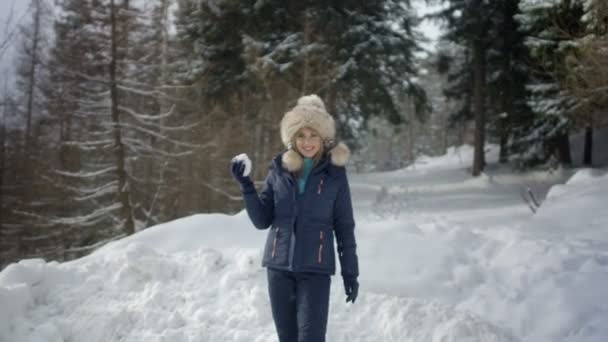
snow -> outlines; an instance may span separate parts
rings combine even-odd
[[[523,0],[519,5],[519,6],[522,11],[523,12],[537,10],[544,10],[552,8],[561,4],[561,0]]]
[[[425,0],[413,0],[412,5],[418,17],[423,18],[415,29],[420,32],[425,38],[421,45],[427,51],[433,52],[437,50],[437,43],[443,31],[443,29],[437,20],[426,18],[424,16],[435,14],[444,8],[447,4],[439,2],[431,3]]]
[[[496,165],[497,147],[490,144],[487,154],[489,165],[483,177],[471,178],[468,170],[472,157],[472,147],[451,148],[445,157],[424,157],[405,169],[381,173],[349,174],[356,216],[361,290],[355,305],[345,303],[341,278],[333,276],[327,341],[466,341],[603,342],[608,340],[608,219],[604,206],[608,198],[608,175],[605,170],[583,169],[517,173]],[[162,224],[110,243],[85,258],[63,263],[32,259],[9,265],[0,275],[0,341],[179,341],[276,341],[267,295],[265,270],[259,265],[266,232],[254,229],[244,211],[232,216],[219,214],[195,215]],[[534,187],[543,203],[534,215],[520,197],[522,187]]]

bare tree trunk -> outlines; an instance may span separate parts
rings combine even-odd
[[[499,119],[499,134],[500,140],[499,163],[507,163],[509,153],[507,144],[509,131],[508,122],[513,110],[513,80],[511,76],[511,64],[512,62],[511,53],[513,42],[513,37],[516,29],[514,15],[518,10],[517,1],[505,3],[503,10],[503,19],[504,23],[502,37],[503,35],[502,57],[502,73],[507,79],[503,87],[503,92],[501,98],[501,112]]]
[[[304,61],[304,66],[302,84],[301,96],[307,95],[308,93],[309,67],[309,59],[307,51],[307,47],[309,43],[310,39],[310,33],[311,27],[309,17],[309,12],[307,9],[304,13],[304,23],[303,27],[305,52]]]
[[[485,144],[485,110],[484,106],[485,102],[485,87],[486,71],[485,48],[479,38],[473,42],[473,83],[473,100],[475,123],[474,157],[472,171],[472,176],[479,176],[485,167],[485,158],[484,154]]]
[[[161,17],[160,21],[161,29],[161,70],[160,85],[163,86],[167,85],[169,80],[168,60],[169,42],[169,27],[170,29],[169,14],[170,0],[161,0]],[[164,113],[169,110],[169,106],[166,99],[161,96],[160,103],[161,113]],[[162,119],[160,123],[165,123]],[[161,129],[163,128],[163,124],[161,124]]]
[[[25,195],[24,202],[29,201],[27,197],[29,192],[26,188],[31,184],[31,174],[30,155],[32,142],[31,125],[33,112],[34,94],[36,86],[36,74],[39,56],[38,55],[38,48],[40,37],[40,27],[41,5],[40,0],[34,0],[34,21],[33,25],[34,29],[32,40],[32,44],[30,52],[30,64],[28,74],[27,96],[26,113],[26,121],[24,151],[24,157],[23,161],[25,165],[23,169],[26,174],[24,175],[25,179],[24,194]]]
[[[500,125],[500,130],[499,132],[500,136],[500,140],[499,163],[506,163],[508,160],[508,154],[509,156],[508,147],[508,130],[506,120],[506,118],[501,118],[499,123]]]
[[[17,178],[20,171],[18,163],[15,163],[15,159],[19,157],[20,147],[16,144],[12,149],[13,156],[11,158],[11,147],[7,148],[6,144],[8,139],[10,143],[10,134],[7,138],[6,123],[6,118],[17,114],[17,110],[16,105],[10,97],[8,85],[8,77],[4,77],[4,100],[0,109],[2,113],[0,124],[0,259],[0,269],[5,265],[20,258],[24,253],[23,239],[25,234],[23,229],[14,225],[12,227],[8,224],[13,217],[11,215],[11,206],[16,200],[16,196],[15,191],[20,191],[13,186],[17,184]]]
[[[585,128],[585,135],[584,152],[583,165],[591,167],[592,165],[592,161],[593,139],[593,127],[590,125]]]
[[[274,84],[272,79],[263,80],[266,93],[269,102],[268,109],[263,112],[261,119],[262,119],[261,154],[261,158],[255,162],[264,164],[268,163],[277,151],[274,151],[271,136],[276,124],[275,117],[278,110],[277,100],[279,100],[274,91]]]
[[[169,82],[168,58],[169,32],[169,12],[170,0],[160,0],[159,9],[159,16],[154,26],[159,27],[160,37],[159,45],[160,61],[160,74],[156,86],[158,90],[158,111],[161,116],[171,111],[171,106],[163,89]],[[163,220],[166,215],[168,203],[165,200],[165,179],[169,177],[167,157],[159,156],[157,160],[152,160],[148,161],[145,172],[147,173],[146,178],[147,180],[154,174],[158,173],[158,181],[155,185],[154,193],[151,199],[150,204],[146,211],[146,220],[143,225],[143,229],[151,224],[159,223],[159,220]],[[161,136],[165,136],[165,129],[166,121],[164,117],[157,121],[157,128],[158,132]],[[163,144],[162,142],[157,142],[155,137],[151,135],[150,140],[151,147],[158,143]]]
[[[262,140],[263,131],[262,124],[261,120],[256,120],[253,129],[252,135],[253,147],[253,157],[256,162],[260,164],[262,160],[263,151]],[[264,177],[264,171],[262,167],[256,167],[255,174],[255,178],[259,178]]]
[[[415,130],[414,123],[415,117],[414,119],[413,105],[408,109],[409,114],[408,133],[408,160],[410,163],[414,163],[416,158],[415,153]]]
[[[169,29],[171,24],[169,17],[169,8],[171,4],[171,0],[161,0],[161,70],[160,85],[164,87],[169,83]],[[160,196],[165,193],[163,188],[167,174],[168,162],[166,157],[161,159],[160,172],[160,178],[157,190],[149,211],[149,217],[152,217],[155,208],[154,206],[156,201],[159,201],[158,207],[159,217],[161,220],[167,216],[167,205],[166,201],[167,197],[162,195],[158,200],[156,196]],[[161,91],[160,106],[160,114],[163,115],[171,110],[169,102],[165,97],[165,93]],[[164,118],[159,121],[159,133],[164,136],[166,123]]]
[[[110,6],[111,34],[111,58],[109,67],[110,79],[111,113],[113,125],[114,139],[114,152],[116,163],[118,182],[118,198],[122,206],[123,229],[128,236],[135,232],[131,206],[130,203],[130,190],[127,185],[127,178],[125,156],[125,148],[122,142],[120,116],[118,105],[119,101],[117,83],[118,36],[116,10],[115,1],[111,0]]]
[[[331,115],[336,115],[337,101],[337,90],[335,86],[333,85],[329,85],[325,103],[327,109]]]
[[[448,117],[446,113],[448,111],[444,103],[443,111],[442,109],[440,121],[441,119],[442,140],[442,147],[441,154],[446,154],[447,152],[448,144],[449,126]]]
[[[547,142],[547,150],[550,155],[556,156],[561,164],[569,165],[572,164],[572,160],[570,150],[570,145],[568,133],[564,132],[555,136]]]
[[[8,103],[4,103],[8,101],[8,82],[7,77],[5,77],[4,94],[4,101],[0,103],[0,108],[2,115],[0,118],[0,240],[5,241],[8,239],[5,237],[4,224],[4,185],[5,163],[5,117],[7,110]],[[8,249],[6,245],[3,242],[0,247],[3,251],[7,251]],[[4,260],[0,260],[0,270],[4,264]],[[2,254],[7,253],[3,252]]]

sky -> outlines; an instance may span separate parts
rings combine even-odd
[[[436,21],[428,19],[425,19],[419,24],[418,29],[422,34],[430,40],[421,44],[424,48],[430,51],[434,51],[437,42],[442,32],[440,24]],[[431,5],[426,2],[428,0],[415,0],[411,3],[416,10],[418,16],[423,16],[431,14],[437,12],[443,5],[439,4],[435,4]]]
[[[6,37],[16,29],[18,23],[27,19],[26,12],[30,2],[26,0],[0,0],[0,42],[4,41],[5,36]],[[10,70],[14,51],[12,44],[11,47],[4,53],[0,57],[0,74],[4,76],[4,70]],[[10,15],[12,9],[12,16]]]
[[[498,146],[489,145],[487,159],[491,166],[481,177],[471,178],[468,168],[474,155],[472,146],[451,147],[446,155],[434,158],[422,157],[407,168],[389,172],[349,174],[355,213],[361,289],[355,304],[346,303],[340,275],[333,277],[327,340],[332,342],[409,341],[508,342],[608,342],[608,212],[604,209],[608,198],[608,172],[595,169],[564,169],[513,173],[497,164]],[[268,231],[255,229],[244,211],[234,215],[198,214],[158,225],[107,245],[84,258],[64,263],[32,259],[10,265],[0,273],[0,341],[45,342],[85,341],[92,342],[218,342],[277,342],[266,287],[266,274],[261,265],[262,248]],[[528,186],[542,202],[535,214],[529,209],[520,192]]]

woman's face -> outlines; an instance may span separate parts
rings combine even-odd
[[[319,134],[314,130],[307,127],[302,127],[296,134],[296,147],[298,152],[303,156],[308,158],[312,158],[321,150],[321,146],[322,140]]]

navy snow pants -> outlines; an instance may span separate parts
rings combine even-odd
[[[272,313],[278,335],[279,342],[325,342],[329,305],[330,283],[330,274],[301,273],[278,270],[267,268],[268,284]]]

